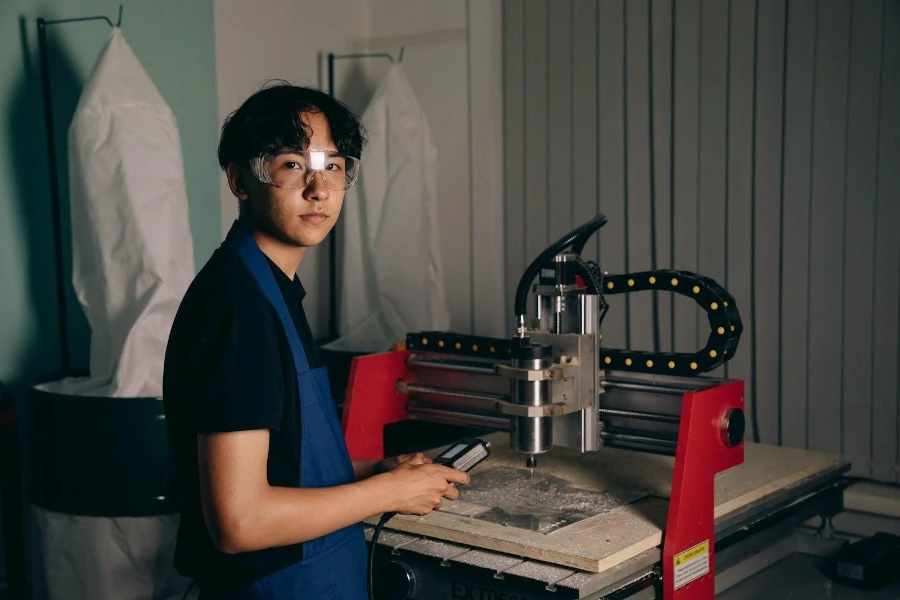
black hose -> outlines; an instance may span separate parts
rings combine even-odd
[[[529,287],[539,272],[541,267],[551,258],[575,243],[579,246],[575,253],[580,253],[589,238],[607,222],[607,216],[599,214],[591,220],[568,233],[546,249],[529,265],[521,277],[516,291],[514,307],[515,316],[520,320],[525,320],[527,296]]]
[[[368,596],[369,600],[374,600],[374,583],[373,579],[374,569],[374,558],[377,547],[377,540],[383,528],[387,522],[398,513],[393,512],[389,512],[383,514],[374,530],[371,542],[371,550],[368,557],[368,567],[367,571],[368,585]]]
[[[573,252],[580,255],[588,241],[592,236],[595,231],[590,231],[580,236],[573,242],[572,247]]]

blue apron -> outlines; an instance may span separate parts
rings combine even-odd
[[[330,487],[354,482],[355,476],[332,398],[326,368],[310,369],[304,349],[277,283],[264,255],[245,226],[235,221],[225,241],[225,245],[236,251],[278,313],[291,350],[298,378],[301,410],[301,457],[299,484],[302,488]],[[367,551],[361,523],[356,524],[303,543],[302,560],[262,579],[245,588],[227,596],[228,600],[273,600],[277,599],[362,600],[367,599]]]

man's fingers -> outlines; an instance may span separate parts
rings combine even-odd
[[[458,499],[460,494],[458,489],[451,484],[449,484],[447,489],[444,493],[444,497],[445,497],[451,500],[455,500]]]
[[[469,483],[470,479],[467,473],[447,467],[443,467],[441,474],[445,478],[448,483],[459,483],[465,485]]]
[[[406,464],[409,466],[425,464],[429,464],[433,461],[420,452],[412,454],[405,454],[395,457],[395,461],[397,465]]]
[[[428,464],[432,461],[426,457],[421,453],[415,453],[417,454],[406,455],[406,461],[411,465],[417,465]]]

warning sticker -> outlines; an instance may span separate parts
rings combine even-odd
[[[679,554],[675,555],[674,560],[674,588],[677,589],[709,573],[710,569],[709,552],[709,541],[707,540]]]

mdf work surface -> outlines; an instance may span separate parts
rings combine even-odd
[[[440,509],[422,517],[398,515],[388,522],[386,528],[591,572],[602,572],[661,544],[668,509],[674,458],[609,448],[584,455],[561,447],[539,457],[534,473],[525,467],[525,456],[509,449],[507,434],[495,434],[488,437],[492,444],[492,456],[470,473],[471,485],[462,487],[459,501],[445,501]],[[821,477],[846,470],[839,457],[805,450],[747,443],[744,463],[715,477],[715,516],[718,523],[752,506]]]

